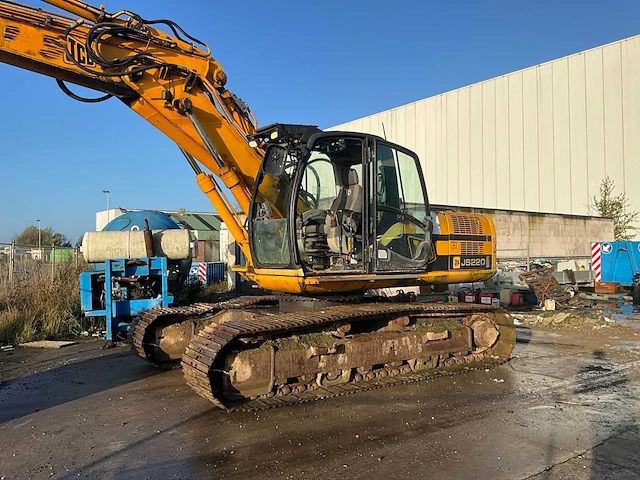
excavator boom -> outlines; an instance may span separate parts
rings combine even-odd
[[[211,55],[207,45],[191,36],[175,23],[163,20],[147,20],[134,13],[123,11],[111,14],[76,0],[48,0],[50,4],[83,18],[78,18],[4,0],[0,4],[0,61],[55,78],[68,94],[74,95],[62,82],[69,82],[96,90],[119,99],[174,141],[186,155],[198,175],[198,184],[203,188],[245,252],[250,257],[246,241],[247,235],[240,218],[210,175],[202,173],[194,159],[219,178],[230,190],[245,214],[249,211],[252,183],[260,166],[262,150],[250,147],[247,137],[255,132],[255,118],[245,103],[224,88],[227,78],[225,71]],[[173,35],[158,29],[162,26],[172,31]]]

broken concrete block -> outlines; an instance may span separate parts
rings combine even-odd
[[[428,341],[443,340],[450,338],[450,331],[446,330],[445,331],[439,332],[434,332],[430,331],[426,333],[426,337]]]
[[[561,313],[557,314],[552,317],[552,321],[553,325],[556,325],[561,323],[567,320],[571,315],[570,313]]]
[[[77,344],[77,341],[57,341],[44,340],[40,341],[35,341],[21,344],[19,345],[23,347],[40,348],[61,348]]]

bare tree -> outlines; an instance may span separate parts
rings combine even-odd
[[[638,220],[640,213],[636,211],[629,211],[630,207],[629,200],[624,192],[614,196],[615,182],[607,176],[601,181],[599,196],[594,195],[593,202],[588,208],[594,209],[600,216],[613,219],[614,225],[614,236],[615,240],[628,240],[633,237],[637,229],[633,224]]]

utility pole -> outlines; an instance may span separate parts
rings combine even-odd
[[[13,282],[14,269],[15,259],[15,250],[16,244],[15,240],[11,240],[10,246],[9,259],[9,283]]]
[[[104,190],[103,188],[102,193],[106,194],[106,204],[108,218],[107,221],[108,224],[110,221],[110,191],[108,190]]]
[[[41,220],[37,218],[38,228],[38,258],[41,262],[43,259],[41,244]]]

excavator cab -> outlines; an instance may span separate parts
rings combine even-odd
[[[267,139],[265,155],[254,187],[249,234],[253,260],[258,268],[304,269],[305,275],[327,275],[385,272],[424,272],[432,255],[432,225],[424,179],[417,156],[413,152],[375,136],[347,132],[323,132],[312,127],[274,124],[258,134]]]

